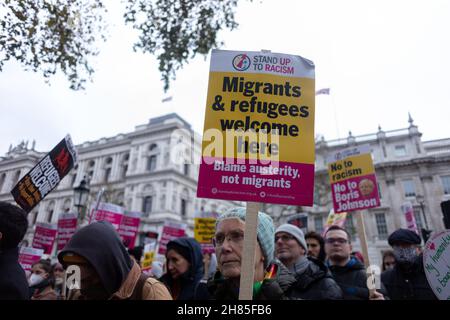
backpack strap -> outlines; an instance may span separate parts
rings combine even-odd
[[[129,299],[132,300],[142,300],[143,287],[144,287],[146,281],[149,277],[150,276],[143,274],[145,273],[141,273],[134,289],[132,294]]]

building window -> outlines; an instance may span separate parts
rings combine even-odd
[[[450,194],[450,176],[443,176],[441,177],[443,186],[444,194]],[[0,188],[1,190],[1,186]]]
[[[0,177],[0,193],[2,189],[5,181],[6,179],[6,173],[3,173]]]
[[[189,174],[189,164],[185,163],[184,166],[184,175],[188,176]]]
[[[314,217],[314,222],[315,230],[316,232],[321,234],[323,231],[323,221],[321,216],[316,216],[318,217]]]
[[[384,213],[377,213],[376,215],[375,213],[375,218],[377,227],[378,235],[380,240],[384,240],[387,239],[388,233],[386,220],[385,215]]]
[[[105,171],[105,182],[109,182],[111,177],[111,168],[106,168]]]
[[[187,201],[188,200],[182,199],[181,200],[181,215],[182,217],[186,217]]]
[[[414,211],[414,215],[416,222],[417,227],[419,232],[423,227],[422,213],[420,208],[415,208]]]
[[[403,183],[404,193],[405,197],[414,197],[416,196],[415,187],[413,180],[404,180]]]
[[[378,192],[379,196],[379,199],[382,199],[382,195],[380,183],[378,181],[377,183]]]
[[[15,186],[19,180],[20,176],[20,171],[17,171],[13,180],[13,184],[11,185]]]
[[[152,196],[147,196],[144,198],[143,205],[143,209],[142,209],[145,215],[148,216],[152,211]]]
[[[398,145],[396,146],[395,147],[395,155],[398,157],[406,156],[407,154],[405,145]]]
[[[156,155],[153,155],[149,157],[147,163],[147,171],[151,172],[155,170],[156,166],[156,159],[157,161]]]

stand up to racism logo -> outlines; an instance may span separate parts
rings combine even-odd
[[[250,58],[245,54],[240,54],[236,56],[235,56],[232,62],[233,67],[238,71],[243,71],[247,70],[250,66],[251,62],[250,63]]]

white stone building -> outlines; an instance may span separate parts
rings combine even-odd
[[[195,198],[201,148],[200,141],[201,137],[193,131],[188,123],[175,114],[168,115],[151,119],[147,124],[137,126],[133,132],[78,145],[79,161],[77,167],[29,214],[30,230],[26,241],[30,244],[35,221],[56,222],[59,213],[72,209],[73,201],[73,187],[78,185],[84,175],[90,177],[91,205],[95,200],[96,195],[102,186],[106,188],[106,200],[123,206],[128,210],[145,212],[139,232],[160,231],[165,220],[186,221],[190,227],[188,234],[192,235],[193,217],[200,210],[221,212],[226,208],[240,203]],[[399,227],[405,227],[405,220],[401,208],[404,201],[411,201],[414,206],[416,219],[420,227],[428,225],[428,229],[438,231],[444,228],[439,202],[450,199],[450,139],[422,141],[421,134],[410,117],[408,128],[389,131],[379,129],[376,133],[357,136],[350,135],[345,139],[326,141],[319,138],[316,143],[315,203],[313,207],[302,207],[271,205],[264,205],[263,209],[273,216],[276,225],[285,222],[290,215],[299,212],[308,212],[308,229],[321,232],[332,204],[327,169],[325,160],[328,153],[353,145],[370,144],[381,194],[381,206],[364,212],[371,263],[380,264],[382,250],[389,248],[386,240],[388,235]],[[28,143],[22,143],[0,158],[0,201],[13,201],[9,192],[18,180],[31,169],[45,153],[34,150],[34,144],[29,150]],[[356,222],[350,216],[346,226],[356,235]],[[354,248],[359,250],[359,242],[355,236]],[[182,159],[193,161],[198,164],[184,164]]]
[[[201,136],[194,132],[188,123],[175,114],[169,114],[164,116],[153,118],[146,124],[137,126],[133,132],[91,142],[87,142],[76,146],[78,153],[78,164],[44,200],[29,213],[30,229],[24,244],[31,244],[35,222],[44,222],[57,223],[58,214],[73,209],[73,188],[78,185],[85,175],[90,180],[90,206],[95,203],[97,193],[103,186],[106,190],[104,200],[124,206],[127,210],[143,212],[140,228],[140,236],[143,232],[152,231],[160,232],[165,221],[182,221],[189,224],[188,234],[193,236],[193,215],[201,210],[222,212],[226,208],[236,204],[231,202],[197,198],[196,194],[201,146]],[[0,201],[13,201],[10,191],[20,178],[28,172],[47,152],[37,152],[33,146],[28,150],[28,143],[23,142],[18,146],[9,150],[5,157],[0,158]]]

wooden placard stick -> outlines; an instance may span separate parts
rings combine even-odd
[[[357,219],[358,233],[360,240],[361,248],[364,259],[364,263],[366,268],[366,272],[367,272],[371,269],[370,266],[370,262],[369,258],[367,241],[364,222],[364,217],[361,211],[359,210],[354,213],[356,215]],[[375,285],[368,287],[370,296],[371,296],[375,293],[376,289],[375,290]],[[375,275],[370,273],[369,277],[374,277]]]
[[[247,202],[245,224],[243,249],[241,265],[240,287],[239,294],[239,300],[252,300],[253,296],[253,289],[255,269],[255,256],[257,237],[258,215],[260,208],[260,203],[252,202]]]

